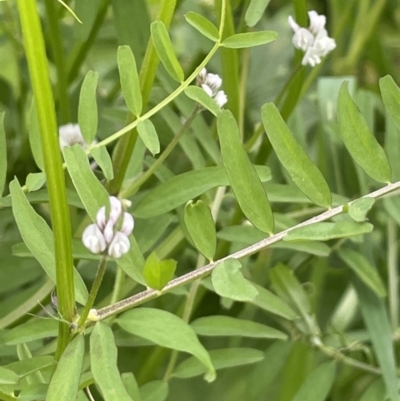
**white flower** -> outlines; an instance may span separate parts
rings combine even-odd
[[[324,15],[318,15],[318,13],[314,11],[308,12],[310,23],[308,29],[299,26],[290,15],[289,18],[289,24],[294,32],[292,42],[295,47],[304,51],[305,53],[302,60],[302,64],[314,66],[321,62],[321,58],[325,56],[337,46],[334,39],[329,37],[325,28],[326,18]]]
[[[125,234],[121,232],[117,232],[108,248],[108,252],[109,256],[116,258],[119,258],[130,250],[130,243],[128,238]]]
[[[67,146],[72,146],[75,144],[79,144],[85,149],[88,147],[82,135],[80,128],[78,124],[67,124],[59,127],[59,138],[60,148],[62,149]]]
[[[106,242],[102,232],[96,224],[90,224],[84,231],[82,237],[82,242],[92,253],[97,254],[103,252],[106,248]]]
[[[127,237],[128,236],[132,233],[134,226],[134,220],[132,216],[128,213],[125,212],[124,215],[122,225],[120,229],[120,232],[124,233]]]
[[[214,99],[218,106],[222,108],[227,102],[227,97],[224,91],[219,90],[222,85],[222,81],[221,77],[217,74],[207,73],[207,71],[204,67],[198,75],[196,80],[196,84],[202,88],[210,97]]]

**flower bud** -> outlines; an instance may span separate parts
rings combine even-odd
[[[62,149],[67,146],[69,147],[75,144],[80,144],[84,148],[88,147],[82,135],[80,128],[78,124],[67,124],[59,127],[59,138],[60,148]]]
[[[111,242],[114,236],[114,224],[112,220],[108,220],[103,230],[103,233],[105,240],[107,244]]]
[[[95,224],[90,224],[84,231],[82,237],[82,241],[86,248],[88,248],[92,253],[97,254],[103,252],[106,248],[106,242],[104,237],[99,227]]]
[[[218,91],[214,98],[215,101],[220,108],[221,108],[226,104],[228,100],[227,101],[227,96],[224,91]]]
[[[134,226],[134,220],[131,214],[125,212],[123,215],[123,219],[122,226],[119,231],[120,231],[126,235],[127,236],[128,236],[132,233]]]
[[[128,238],[125,234],[121,232],[117,232],[108,248],[108,255],[114,258],[120,258],[120,257],[128,252],[130,248],[130,243]]]
[[[110,202],[110,212],[109,219],[112,220],[114,225],[116,224],[121,215],[122,209],[122,205],[120,200],[114,196],[110,196],[109,200]]]

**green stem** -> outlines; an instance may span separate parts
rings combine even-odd
[[[98,291],[100,287],[106,270],[107,259],[104,255],[100,262],[96,276],[94,281],[89,295],[88,300],[84,308],[80,317],[78,325],[78,329],[81,330],[84,328],[88,315],[94,304]]]
[[[388,278],[389,300],[389,306],[391,326],[393,333],[395,333],[398,327],[398,312],[399,314],[398,305],[399,300],[398,295],[398,271],[397,267],[398,263],[397,230],[396,224],[393,220],[389,219],[388,222],[387,232],[388,250]]]
[[[59,310],[65,321],[72,322],[75,314],[75,305],[71,230],[65,184],[58,138],[58,132],[54,107],[54,101],[49,76],[49,72],[44,40],[37,7],[36,0],[17,0],[32,86],[36,104],[41,132],[41,141],[43,149],[44,161],[51,214],[52,226],[54,234],[57,295],[59,303]],[[70,336],[68,324],[64,323],[60,325],[59,340],[55,359],[59,359],[69,341]]]
[[[179,131],[168,145],[160,156],[142,176],[130,186],[124,189],[119,193],[118,197],[123,198],[127,198],[141,187],[152,175],[157,169],[165,160],[169,155],[178,143],[179,141],[190,126],[197,115],[199,111],[199,107],[197,105],[193,111]]]

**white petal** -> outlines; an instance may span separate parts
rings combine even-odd
[[[121,215],[122,209],[122,205],[120,200],[114,196],[110,196],[109,200],[110,202],[110,215],[109,219],[112,220],[114,225],[116,224]]]
[[[134,220],[131,214],[125,212],[123,216],[123,221],[122,226],[120,230],[123,233],[128,236],[132,233],[134,226]]]
[[[105,206],[104,206],[100,208],[96,215],[96,222],[100,229],[103,230],[105,226],[107,221],[106,216],[106,210]]]
[[[218,91],[214,98],[215,101],[220,108],[222,108],[227,102],[228,101],[227,96],[224,91]]]
[[[199,86],[201,86],[206,80],[207,75],[207,71],[206,68],[203,68],[198,75],[196,80],[196,84]]]
[[[106,243],[110,243],[112,240],[114,236],[114,224],[112,220],[108,220],[103,230],[103,233]]]
[[[213,92],[211,88],[206,84],[202,84],[201,86],[204,91],[211,97],[213,96]]]
[[[292,41],[293,45],[298,49],[305,51],[312,45],[314,41],[314,37],[311,32],[304,28],[301,28],[297,30],[297,31],[294,35]]]
[[[309,29],[313,34],[317,34],[320,30],[324,29],[326,22],[326,17],[323,15],[318,15],[318,13],[314,11],[309,11],[308,13],[310,21],[310,24]]]
[[[214,74],[210,73],[208,74],[207,75],[206,81],[205,83],[213,90],[211,91],[215,94],[217,90],[218,91],[222,84],[222,80],[220,76],[218,74]]]
[[[289,16],[288,19],[289,24],[294,32],[298,32],[297,31],[300,27],[295,21],[292,16]]]
[[[84,231],[82,237],[82,241],[86,248],[87,248],[93,253],[97,254],[103,252],[106,248],[106,242],[104,237],[98,226],[95,224],[90,224]]]
[[[121,232],[117,232],[114,237],[113,241],[112,242],[109,246],[108,251],[109,256],[113,257],[114,258],[119,258],[130,250],[130,243],[128,238],[125,234]]]
[[[67,124],[59,127],[59,136],[60,148],[62,149],[67,146],[72,146],[77,143],[83,146],[87,146],[81,132],[80,128],[78,124]]]

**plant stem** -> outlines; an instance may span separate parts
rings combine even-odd
[[[271,236],[232,254],[214,262],[208,264],[173,280],[169,283],[160,291],[149,289],[118,302],[114,304],[98,310],[100,320],[105,319],[112,315],[117,314],[142,304],[158,297],[177,288],[209,275],[217,265],[228,258],[239,259],[256,253],[277,242],[282,240],[288,233],[300,227],[306,226],[327,220],[342,213],[344,206],[340,205],[321,214]],[[400,181],[397,181],[362,197],[363,198],[378,198],[396,189],[400,188]],[[347,204],[352,204],[355,200]]]
[[[180,130],[175,136],[158,158],[142,176],[130,186],[124,189],[122,189],[118,196],[120,198],[127,198],[141,187],[152,175],[157,169],[165,160],[176,146],[183,135],[187,130],[190,126],[200,110],[197,105],[183,125]]]
[[[396,224],[392,219],[388,219],[387,235],[388,247],[388,278],[389,300],[389,306],[391,326],[393,333],[395,333],[398,327],[398,301],[399,303],[398,294],[398,273],[397,269],[398,259],[397,234],[397,229]]]
[[[78,327],[81,331],[84,328],[88,315],[94,304],[97,294],[102,282],[106,268],[107,261],[107,257],[104,255],[100,262],[96,276],[94,281],[89,295],[88,300],[83,310],[79,320]]]
[[[72,322],[75,314],[75,305],[72,250],[71,229],[68,206],[65,187],[65,183],[57,132],[58,132],[54,106],[54,100],[50,81],[48,64],[46,56],[45,45],[36,2],[35,0],[17,0],[30,75],[39,120],[45,168],[51,213],[52,226],[54,234],[57,293],[60,313],[66,321]],[[56,354],[56,360],[60,358],[71,337],[68,324],[61,323]]]

